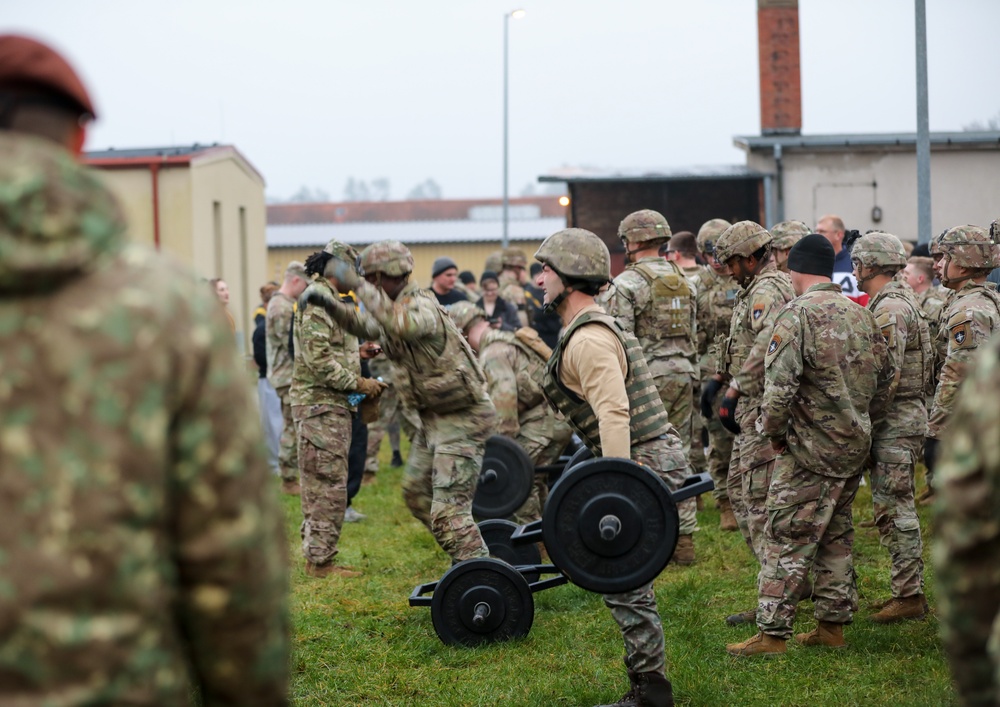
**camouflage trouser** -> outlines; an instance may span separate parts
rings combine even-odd
[[[400,433],[398,397],[394,388],[390,386],[382,394],[379,399],[379,418],[376,422],[368,424],[368,434],[367,453],[365,474],[377,474],[379,467],[379,461],[378,456],[384,436],[388,433],[392,450],[398,451],[400,447]]]
[[[854,533],[851,507],[859,486],[860,474],[846,479],[819,475],[799,465],[789,452],[776,457],[766,504],[768,514],[764,563],[760,574],[757,624],[763,632],[783,638],[791,637],[797,601],[807,576],[813,571],[814,617],[820,621],[843,624],[852,622],[856,590],[852,556]]]
[[[491,403],[480,403],[466,410],[441,416],[427,410],[421,417],[422,428],[413,438],[402,484],[404,500],[413,515],[428,527],[443,550],[455,561],[488,556],[488,551],[472,515],[472,502],[481,469],[485,442],[492,433],[495,425],[495,411]]]
[[[298,435],[290,401],[290,385],[275,390],[281,401],[281,407],[283,419],[283,426],[280,441],[279,462],[281,477],[283,481],[295,482],[299,480],[298,445]]]
[[[726,389],[724,386],[719,392],[713,404],[713,415],[708,421],[704,423],[708,430],[709,448],[707,459],[708,472],[715,483],[713,495],[717,503],[729,500],[728,481],[728,475],[733,454],[734,435],[723,427],[717,412]],[[699,420],[704,420],[698,415]]]
[[[632,460],[655,471],[671,490],[677,490],[691,474],[680,440],[674,434],[633,445],[631,451]],[[679,535],[691,535],[697,530],[696,507],[696,498],[690,498],[678,504],[679,526]]]
[[[889,550],[891,561],[891,589],[893,597],[907,597],[923,593],[923,578],[922,543],[918,518],[914,502],[914,464],[921,451],[924,438],[920,436],[873,441],[872,454],[876,462],[871,471],[872,494],[875,518],[882,546]]]
[[[664,634],[657,606],[652,582],[630,592],[603,595],[604,602],[621,629],[626,654],[625,661],[628,667],[635,672],[656,672],[663,673],[665,662]]]
[[[705,426],[705,421],[699,413],[702,384],[700,380],[695,379],[692,386],[691,431],[690,453],[688,458],[692,473],[702,473],[706,471],[707,465],[704,442],[702,437]]]
[[[670,422],[676,430],[683,446],[683,453],[686,460],[690,458],[692,441],[692,397],[693,377],[687,371],[679,370],[654,376],[654,382],[668,416]]]
[[[756,431],[755,425],[759,412],[758,401],[745,396],[740,398],[736,411],[736,418],[741,430],[738,436],[734,436],[727,478],[727,488],[733,512],[745,541],[758,560],[763,566],[763,558],[760,551],[760,535],[765,519],[759,516],[763,511],[758,501],[752,508],[745,492],[750,488],[751,480],[743,478],[753,470],[758,470],[758,478],[753,488],[758,488],[764,482],[760,474],[766,474],[768,470],[759,468],[774,460],[775,456],[769,441]],[[751,522],[751,512],[758,514],[756,518]]]
[[[741,474],[743,504],[746,512],[746,522],[752,550],[762,565],[765,555],[766,544],[765,533],[768,517],[767,500],[775,463],[775,459],[761,464]]]
[[[338,552],[337,547],[347,502],[348,453],[352,431],[352,415],[346,408],[325,406],[295,406],[294,414],[298,423],[299,439],[298,455],[301,477],[301,501],[303,520],[301,527],[303,557],[315,564],[329,563]]]
[[[535,466],[551,465],[555,463],[572,436],[572,429],[550,411],[546,410],[544,414],[521,424],[516,440],[524,449]],[[536,474],[532,491],[525,503],[512,515],[511,520],[520,526],[540,519],[547,495],[548,489],[545,474]]]

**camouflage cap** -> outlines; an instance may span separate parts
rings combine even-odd
[[[937,244],[939,251],[949,258],[955,264],[961,267],[973,269],[986,269],[995,267],[997,261],[996,254],[996,247],[987,230],[981,227],[973,225],[965,225],[951,228],[943,234]]]
[[[477,317],[486,320],[487,316],[484,310],[473,303],[468,301],[460,301],[451,305],[449,311],[449,315],[456,326],[459,330],[463,331],[473,324]]]
[[[487,256],[484,266],[484,271],[500,272],[502,268],[503,255],[504,251],[500,250],[501,251],[494,251]]]
[[[770,230],[772,238],[772,247],[779,250],[787,250],[794,246],[802,237],[811,233],[811,229],[803,222],[794,220],[789,220],[780,222],[772,226]]]
[[[700,252],[708,254],[714,253],[715,247],[715,243],[721,234],[733,224],[724,219],[718,218],[714,218],[704,223],[699,230],[696,239],[698,248]]]
[[[610,256],[607,246],[596,234],[581,228],[570,228],[556,232],[545,239],[535,254],[535,259],[547,265],[564,277],[602,283],[610,281]]]
[[[328,242],[328,244],[324,247],[323,252],[329,254],[338,259],[353,265],[357,264],[358,256],[357,251],[352,247],[335,239]]]
[[[393,277],[400,277],[412,272],[414,264],[413,257],[408,248],[399,241],[388,240],[378,242],[367,246],[360,255],[360,268],[363,273],[380,273]]]
[[[506,248],[502,254],[502,267],[516,267],[527,268],[527,257],[523,250],[514,248]]]
[[[672,235],[670,227],[664,216],[658,212],[646,209],[634,212],[625,217],[619,226],[618,235],[623,242],[630,243],[641,243],[668,240]]]
[[[851,259],[866,267],[881,267],[901,269],[906,265],[907,259],[906,252],[900,239],[894,235],[882,232],[870,232],[856,240],[851,250]]]
[[[772,243],[771,234],[761,225],[753,221],[745,220],[732,225],[719,236],[715,244],[715,257],[720,263],[724,263],[734,256],[748,257],[762,247]]]

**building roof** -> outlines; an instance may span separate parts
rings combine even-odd
[[[334,239],[350,245],[364,245],[383,240],[394,239],[409,245],[424,243],[491,242],[500,241],[502,236],[502,220],[466,220],[357,222],[298,224],[269,223],[266,230],[267,245],[271,248],[321,246]],[[541,240],[555,232],[566,227],[566,217],[562,215],[557,217],[542,217],[527,219],[510,219],[508,232],[510,241]]]
[[[751,169],[743,165],[706,165],[657,169],[626,169],[603,170],[592,168],[569,168],[538,176],[540,182],[566,182],[570,183],[587,182],[659,181],[733,180],[739,180],[763,178],[764,174]]]
[[[187,146],[179,146],[118,149],[110,148],[102,150],[84,152],[84,162],[90,166],[107,169],[125,169],[155,165],[166,166],[188,165],[200,160],[231,155],[240,161],[264,183],[263,176],[245,156],[233,145],[220,145],[216,143],[209,145],[195,144]]]
[[[481,213],[484,220],[492,212],[497,212],[496,219],[500,218],[499,211],[502,207],[502,199],[434,199],[427,200],[320,203],[293,203],[271,204],[267,205],[267,221],[268,225],[367,222],[401,222],[467,220]],[[564,217],[566,208],[558,204],[558,196],[537,196],[510,198],[510,219]]]
[[[898,148],[916,149],[916,133],[875,133],[869,134],[791,135],[739,136],[733,137],[734,145],[747,151],[762,150],[770,150],[779,145],[784,149],[808,151],[813,150],[852,150]],[[937,147],[956,147],[1000,149],[1000,131],[965,131],[961,132],[942,132],[930,133],[931,145]]]

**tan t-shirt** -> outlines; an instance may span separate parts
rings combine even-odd
[[[564,348],[560,368],[560,376],[563,384],[590,404],[598,419],[602,453],[604,457],[631,458],[629,401],[625,384],[628,367],[624,348],[615,334],[604,325],[594,323],[585,325],[575,332]],[[574,317],[573,321],[584,313],[593,312],[603,314],[604,310],[597,303],[581,309]]]

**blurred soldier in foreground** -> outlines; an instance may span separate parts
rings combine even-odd
[[[502,268],[498,276],[499,292],[499,297],[512,305],[516,310],[521,327],[527,327],[531,325],[530,313],[527,302],[527,297],[524,285],[527,275],[527,259],[525,254],[522,250],[514,248],[506,248],[501,258]]]
[[[566,423],[558,418],[546,401],[543,391],[546,365],[552,352],[532,328],[522,328],[512,333],[491,328],[484,311],[471,303],[456,303],[448,313],[476,352],[487,378],[489,395],[497,411],[496,432],[517,441],[524,449],[535,466],[554,464],[572,436],[572,431]],[[521,525],[540,519],[547,492],[546,479],[536,474],[533,492],[511,519]]]
[[[700,391],[716,371],[720,347],[728,336],[738,285],[732,277],[727,266],[719,263],[715,256],[715,241],[732,224],[722,219],[713,219],[702,225],[697,236],[698,248],[709,265],[701,271],[697,285],[697,337],[701,383],[698,387],[695,403],[700,406]],[[708,445],[707,467],[715,486],[713,496],[720,513],[720,530],[735,531],[739,528],[732,509],[727,482],[734,437],[733,433],[723,427],[717,416],[713,415],[706,420],[702,414],[692,416],[699,422],[692,429],[707,429]],[[723,393],[720,387],[716,396],[710,403],[712,407],[720,406]],[[700,433],[693,433],[692,445],[700,443]]]
[[[773,324],[783,306],[795,296],[789,276],[778,270],[770,254],[771,234],[760,225],[750,221],[741,221],[731,226],[719,236],[715,243],[715,256],[719,263],[728,266],[734,278],[741,286],[734,307],[728,338],[720,348],[716,374],[705,385],[701,400],[702,414],[709,420],[715,409],[723,426],[736,435],[729,467],[728,490],[733,511],[745,540],[763,566],[763,532],[767,517],[765,505],[776,453],[770,443],[756,428],[764,377],[764,363]],[[726,621],[732,625],[754,622],[755,609],[728,616]],[[720,404],[715,401],[728,379],[728,386]]]
[[[286,705],[288,629],[285,607],[285,542],[249,383],[218,300],[190,272],[148,250],[127,246],[122,210],[97,177],[77,163],[93,108],[80,79],[62,57],[33,39],[0,35],[0,252],[0,370],[4,371],[0,394],[0,514],[0,550],[5,566],[0,604],[0,705],[184,705],[196,690],[201,705]]]
[[[316,578],[333,574],[348,578],[360,576],[353,568],[334,563],[347,504],[348,454],[352,439],[352,413],[354,406],[348,400],[348,394],[358,392],[376,400],[386,386],[375,379],[362,377],[360,360],[361,346],[357,338],[332,321],[329,314],[321,307],[301,303],[295,315],[295,363],[290,394],[293,416],[298,432],[298,448],[303,520],[301,531],[303,555],[306,561],[305,573]],[[357,254],[353,248],[332,239],[321,252],[313,254],[306,262],[306,274],[315,278],[306,291],[307,295],[319,292],[331,300],[347,294],[352,287],[336,279],[335,273],[338,263],[348,263],[353,269]],[[365,353],[369,358],[370,344],[366,344]]]
[[[637,339],[602,309],[593,298],[610,278],[610,255],[604,243],[592,232],[574,228],[557,232],[544,240],[534,257],[544,264],[538,283],[543,289],[546,307],[559,313],[565,330],[548,363],[545,394],[596,456],[629,458],[655,471],[671,489],[679,488],[688,473],[687,462],[680,439],[667,416]],[[664,635],[651,582],[631,592],[605,595],[604,600],[620,627],[626,648],[625,662],[632,688],[617,705],[673,705],[672,688],[664,673]]]
[[[422,426],[411,441],[411,449],[403,480],[403,497],[412,514],[426,525],[453,562],[488,556],[487,548],[470,512],[482,463],[485,440],[494,432],[496,412],[485,389],[486,379],[471,348],[431,293],[408,281],[414,264],[410,251],[399,241],[383,241],[364,248],[359,261],[365,280],[361,280],[354,266],[338,259],[331,274],[339,283],[354,290],[366,309],[362,313],[319,292],[309,292],[310,303],[323,305],[337,323],[359,338],[380,342],[388,359],[396,365],[394,383],[401,402],[418,413]]]
[[[977,226],[967,225],[952,228],[945,232],[936,243],[939,255],[935,258],[935,270],[943,285],[955,293],[944,311],[940,339],[947,339],[947,350],[941,365],[933,405],[929,415],[924,454],[925,464],[929,473],[934,474],[938,441],[949,426],[955,395],[965,377],[971,360],[979,346],[983,345],[1000,326],[1000,294],[985,284],[986,277],[997,262],[996,246],[986,230]]]
[[[800,239],[811,232],[807,225],[799,221],[792,220],[780,222],[771,227],[770,232],[772,236],[772,251],[775,263],[782,272],[788,272],[787,260],[790,250]]]
[[[879,624],[924,617],[922,542],[914,498],[914,480],[915,464],[921,453],[927,418],[925,398],[931,385],[934,353],[927,324],[909,287],[895,276],[906,266],[905,250],[897,237],[885,233],[869,233],[859,239],[851,250],[858,287],[871,298],[868,305],[882,333],[895,374],[888,391],[885,418],[872,429],[872,459],[871,476],[875,523],[883,546],[889,551],[891,560],[891,596],[870,619]]]
[[[620,224],[618,234],[626,251],[626,268],[614,280],[612,288],[598,298],[598,303],[630,333],[635,335],[669,420],[680,436],[686,458],[691,452],[692,385],[695,378],[695,294],[689,281],[677,265],[659,256],[660,245],[671,240],[671,231],[666,219],[656,211],[642,210],[628,215]],[[695,561],[693,534],[696,529],[696,500],[692,498],[679,503],[680,535],[674,557],[678,564],[690,565]]]
[[[765,504],[767,512],[756,622],[761,632],[741,643],[727,645],[727,652],[738,657],[784,653],[792,630],[797,606],[811,570],[814,574],[813,600],[818,627],[809,633],[798,634],[795,639],[804,646],[845,646],[841,627],[852,620],[856,592],[852,556],[853,538],[852,505],[870,449],[872,428],[881,421],[893,371],[881,333],[872,314],[843,296],[840,286],[832,281],[835,254],[828,240],[816,233],[802,239],[790,250],[788,266],[797,297],[783,308],[774,323],[765,358],[765,382],[757,425],[776,454]]]
[[[997,433],[997,422],[1000,418],[1000,338],[994,337],[989,344],[983,346],[956,399],[949,430],[942,442],[941,458],[937,476],[938,497],[935,507],[935,540],[933,549],[942,637],[961,705],[995,705],[1000,703],[1000,523],[1000,438]]]

